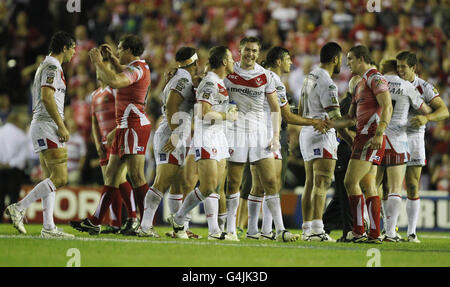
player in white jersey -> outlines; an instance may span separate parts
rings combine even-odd
[[[392,101],[393,111],[391,119],[385,131],[386,139],[386,146],[385,153],[380,166],[377,171],[377,186],[381,185],[384,174],[386,174],[385,185],[384,187],[387,192],[387,198],[384,202],[383,206],[385,221],[385,227],[386,233],[383,241],[393,242],[397,242],[401,239],[396,232],[396,227],[401,205],[401,194],[403,181],[405,176],[408,148],[408,140],[406,131],[408,122],[408,112],[414,110],[426,114],[431,113],[431,108],[425,104],[419,93],[411,83],[400,78],[397,74],[396,59],[392,60],[385,60],[380,64],[382,73],[388,83]]]
[[[290,55],[287,49],[280,47],[272,47],[269,51],[263,65],[270,71],[270,75],[273,77],[278,97],[278,101],[281,111],[281,115],[286,124],[292,124],[305,126],[310,125],[317,129],[322,131],[326,130],[325,126],[326,122],[321,119],[307,119],[291,112],[286,93],[286,88],[280,77],[284,73],[289,73],[292,63]],[[256,171],[255,165],[251,165],[252,181],[252,188],[248,200],[248,227],[247,238],[258,239],[258,238],[276,240],[275,236],[272,232],[272,217],[266,202],[263,201],[264,191],[262,187],[260,179]],[[281,149],[274,152],[277,183],[278,192],[282,189],[282,160]],[[261,233],[258,233],[258,221],[261,202],[262,202],[263,217]],[[272,133],[272,122],[268,120],[267,125],[268,133]],[[270,118],[270,110],[267,100],[264,108]]]
[[[218,214],[219,200],[218,191],[222,183],[220,181],[224,172],[226,163],[225,159],[229,157],[227,140],[225,132],[225,120],[229,120],[233,121],[237,119],[237,111],[233,109],[228,110],[229,97],[223,81],[226,75],[233,72],[233,66],[234,62],[230,51],[225,45],[212,48],[209,52],[209,62],[211,70],[207,74],[200,83],[196,93],[197,103],[194,113],[195,122],[193,144],[195,151],[195,159],[197,162],[200,185],[187,195],[182,206],[176,214],[172,214],[168,219],[171,224],[177,237],[184,239],[188,238],[183,225],[184,219],[190,210],[204,200],[207,217],[209,230],[208,240],[225,240],[225,234],[220,231],[217,218]]]
[[[138,231],[138,236],[153,237],[160,237],[153,228],[153,222],[154,216],[166,190],[177,180],[182,171],[182,167],[186,154],[186,142],[190,136],[191,128],[191,115],[195,100],[193,81],[193,77],[198,73],[198,57],[195,49],[191,47],[182,47],[177,52],[175,57],[179,68],[166,85],[161,94],[163,118],[154,136],[154,154],[157,166],[155,181],[146,194],[144,212],[140,227]],[[171,188],[170,203],[177,203],[173,200],[182,200],[183,196],[176,188]],[[178,210],[171,210],[173,214]]]
[[[415,54],[405,51],[398,54],[396,58],[397,62],[397,69],[400,77],[412,83],[419,92],[425,103],[433,109],[432,113],[426,115],[422,115],[413,110],[409,112],[407,130],[409,153],[409,159],[407,165],[405,178],[406,182],[407,194],[406,208],[408,220],[408,241],[419,243],[416,233],[416,226],[420,207],[419,188],[420,178],[422,167],[426,165],[425,148],[424,133],[425,135],[425,126],[427,122],[432,121],[436,122],[446,119],[449,115],[448,109],[443,101],[439,96],[439,92],[429,83],[420,78],[416,74],[416,68],[417,60]]]
[[[303,222],[302,227],[303,232],[302,239],[306,240],[325,241],[334,241],[329,235],[325,233],[322,219],[323,209],[325,205],[326,193],[331,184],[337,157],[337,151],[338,143],[335,129],[330,129],[325,134],[315,131],[313,127],[308,126],[301,129],[299,137],[300,148],[305,164],[306,178],[305,189],[302,199]],[[333,120],[337,119],[341,117],[338,96],[338,90],[336,85],[330,77],[334,74],[338,74],[340,70],[342,55],[342,49],[337,43],[329,42],[322,47],[320,51],[320,65],[311,71],[304,81],[299,104],[299,112],[303,117],[320,119],[329,118]]]
[[[67,150],[63,144],[69,140],[69,133],[64,123],[64,100],[66,88],[66,83],[61,65],[63,63],[70,62],[75,50],[76,43],[74,37],[65,32],[58,32],[52,37],[49,49],[50,53],[40,65],[35,75],[32,92],[33,96],[33,118],[30,128],[31,135],[35,152],[39,154],[40,162],[46,178],[38,184],[20,201],[7,207],[6,212],[10,216],[14,226],[20,233],[27,233],[22,222],[27,208],[34,202],[41,198],[43,207],[43,227],[41,231],[41,237],[73,237],[72,234],[65,233],[57,229],[53,220],[53,213],[55,197],[55,191],[67,183]]]
[[[227,188],[227,232],[236,235],[236,213],[239,201],[239,189],[241,184],[244,167],[247,161],[255,165],[262,181],[262,185],[265,191],[267,203],[274,220],[277,235],[284,241],[295,240],[296,236],[284,229],[279,195],[276,182],[273,151],[280,149],[279,134],[280,127],[279,122],[280,108],[277,102],[277,96],[273,79],[268,71],[256,63],[261,47],[259,39],[252,37],[245,37],[240,42],[240,52],[241,60],[234,67],[234,73],[228,75],[224,82],[232,100],[236,102],[239,112],[239,117],[236,123],[228,129],[227,137],[230,145],[230,157],[228,161]],[[267,118],[267,114],[264,110],[264,103],[267,98],[271,113],[271,118]],[[272,121],[273,132],[269,134],[267,130],[266,121]]]

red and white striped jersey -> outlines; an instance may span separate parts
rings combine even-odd
[[[355,95],[353,98],[352,104],[356,104],[356,115],[357,121],[356,130],[357,134],[363,134],[374,135],[379,123],[381,114],[381,107],[378,103],[376,97],[378,94],[389,91],[388,85],[386,79],[374,68],[370,68],[363,76],[361,81],[357,84]]]
[[[106,137],[116,126],[115,101],[115,91],[108,86],[104,88],[99,88],[92,93],[92,116],[97,119],[99,131],[102,138],[101,137],[102,142],[106,142]]]
[[[119,128],[138,127],[151,124],[147,117],[144,109],[147,95],[150,88],[151,79],[150,76],[150,71],[149,67],[144,60],[136,60],[128,64],[123,74],[127,76],[131,83],[129,86],[123,88],[117,89],[116,106],[116,121]]]

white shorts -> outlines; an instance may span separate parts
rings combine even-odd
[[[57,134],[58,128],[55,122],[48,122],[38,121],[32,120],[30,127],[30,133],[33,145],[34,151],[37,153],[47,149],[57,148],[61,148],[65,147],[65,143],[61,143]]]
[[[230,156],[228,150],[228,144],[227,139],[223,131],[220,131],[208,129],[203,129],[202,136],[196,135],[194,132],[194,137],[193,144],[194,148],[192,149],[195,155],[195,161],[203,159],[213,159],[220,162],[222,159],[226,159]]]
[[[274,159],[281,160],[282,160],[281,148],[279,149],[278,150],[273,152],[274,156]]]
[[[408,134],[408,150],[409,148],[407,166],[425,166],[426,164],[426,158],[425,147],[424,134],[422,133],[410,133],[412,134]]]
[[[315,128],[307,126],[308,127],[303,127],[299,135],[299,140],[300,150],[304,161],[310,161],[317,158],[332,159],[337,160],[337,151],[338,143],[334,129],[330,129],[326,134],[322,134],[313,130]]]
[[[269,139],[267,133],[259,133],[255,132],[247,133],[237,133],[227,132],[227,138],[230,145],[229,152],[230,156],[228,160],[229,162],[245,163],[248,161],[251,163],[267,158],[274,158],[274,153],[270,150],[269,146],[271,139]]]
[[[186,153],[186,141],[181,138],[175,150],[170,153],[167,153],[162,150],[164,146],[167,142],[169,138],[170,134],[163,132],[159,132],[157,131],[154,136],[153,142],[154,144],[154,153],[156,164],[157,165],[169,163],[181,166],[184,164]]]

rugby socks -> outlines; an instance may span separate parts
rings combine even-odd
[[[225,227],[227,216],[227,212],[219,214],[218,215],[218,224],[221,231],[223,232],[225,231]]]
[[[27,209],[31,204],[40,199],[44,199],[47,195],[56,190],[56,188],[52,181],[51,182],[50,178],[46,178],[35,186],[22,200],[17,203],[17,208],[22,211],[23,210]]]
[[[302,233],[306,235],[310,235],[312,232],[312,221],[305,221],[304,223],[303,221],[302,228]]]
[[[128,218],[136,218],[136,207],[134,199],[134,197],[131,184],[127,181],[125,181],[125,182],[119,185],[120,195],[127,209],[127,214]]]
[[[218,223],[218,219],[219,199],[219,195],[215,193],[214,193],[209,196],[203,201],[206,217],[207,218],[209,234],[215,234],[220,233],[220,229]]]
[[[44,229],[48,230],[52,230],[55,229],[55,226],[53,218],[53,214],[55,198],[55,192],[51,192],[42,198],[43,216],[43,225]]]
[[[110,218],[111,216],[112,221],[112,225],[116,227],[121,227],[121,223],[122,205],[122,200],[120,192],[120,189],[118,189],[113,193],[110,208],[112,212]]]
[[[261,233],[267,235],[271,233],[272,232],[272,228],[273,218],[271,213],[268,207],[264,197],[262,204],[262,211],[263,215],[262,224]]]
[[[265,198],[256,196],[250,194],[247,201],[248,207],[248,223],[247,234],[254,235],[258,233],[258,220],[262,202]]]
[[[169,213],[171,214],[175,214],[181,207],[183,199],[183,194],[170,194],[169,192],[167,199],[168,197],[168,205]]]
[[[185,216],[184,221],[184,229],[182,230],[186,231],[189,230],[189,225],[191,218],[191,211]]]
[[[313,235],[314,234],[323,234],[324,232],[324,225],[322,220],[320,219],[313,219],[311,223],[311,227]]]
[[[187,195],[181,207],[177,213],[175,215],[175,222],[180,225],[184,224],[185,219],[189,212],[205,199],[205,198],[198,188],[197,187]]]
[[[103,189],[102,190],[102,195],[98,206],[93,216],[89,217],[89,219],[94,225],[98,225],[101,224],[103,218],[112,202],[113,198],[115,192],[119,192],[118,188],[113,187],[104,185]]]
[[[147,192],[149,189],[149,187],[147,183],[139,187],[134,188],[134,194],[136,199],[136,203],[139,209],[140,218],[142,221],[143,217],[144,207],[144,203]]]
[[[362,194],[358,195],[350,195],[349,197],[349,201],[352,214],[353,218],[353,233],[360,235],[364,234],[365,231],[364,228],[363,216],[364,212],[364,198]]]
[[[370,222],[370,230],[368,234],[369,238],[378,238],[380,235],[380,214],[381,204],[380,197],[378,196],[371,196],[366,199],[367,210],[368,210]],[[394,227],[394,232],[395,230],[395,225]]]
[[[238,192],[227,196],[226,195],[227,216],[227,232],[230,233],[235,234],[236,232],[236,221],[237,211],[239,204],[240,193]]]
[[[410,198],[408,197],[406,201],[406,212],[408,220],[408,224],[407,235],[414,234],[416,234],[416,229],[420,208],[420,198]]]
[[[141,228],[145,231],[146,231],[153,226],[153,222],[154,216],[159,205],[163,197],[163,195],[160,191],[153,187],[150,187],[145,197],[144,204],[144,211],[143,216],[141,222]]]
[[[284,230],[285,230],[282,217],[281,206],[280,198],[278,194],[274,195],[267,195],[265,196],[265,200],[267,203],[268,208],[270,211],[272,215],[277,235]]]
[[[395,229],[397,224],[398,218],[400,212],[401,204],[401,198],[399,194],[393,193],[389,194],[385,204],[386,220],[386,228],[385,226],[386,234],[387,236],[392,238],[396,236],[396,231]]]

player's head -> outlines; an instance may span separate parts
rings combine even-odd
[[[217,46],[210,49],[209,52],[208,58],[209,68],[213,70],[216,69],[220,69],[221,67],[225,67],[225,70],[226,74],[230,74],[234,72],[234,61],[231,52],[228,47],[224,46]]]
[[[251,37],[246,37],[241,40],[240,44],[241,66],[243,66],[243,68],[253,68],[254,64],[255,64],[257,59],[258,59],[261,47],[261,42],[258,38],[249,36]]]
[[[268,52],[265,60],[263,66],[267,68],[275,68],[280,67],[282,73],[289,73],[292,62],[291,57],[288,50],[282,47],[276,46],[277,47],[272,47]]]
[[[347,55],[347,63],[350,69],[354,74],[363,75],[366,71],[368,66],[372,66],[374,62],[370,56],[370,52],[368,48],[362,45],[357,45],[359,46],[355,46],[350,49]]]
[[[60,31],[55,33],[52,37],[50,42],[49,51],[51,54],[58,55],[62,54],[63,56],[62,61],[63,63],[68,62],[71,60],[75,52],[75,48],[76,44],[75,38],[70,34],[64,31]]]
[[[384,59],[386,60],[382,60],[380,64],[380,71],[382,74],[393,73],[397,74],[397,61],[394,59]]]
[[[140,57],[144,51],[144,45],[140,38],[138,36],[131,34],[127,34],[123,36],[122,36],[119,41],[118,50],[117,50],[120,63],[123,64],[128,64],[133,58]]]
[[[397,71],[400,77],[407,80],[412,81],[414,78],[416,71],[417,63],[417,59],[415,54],[408,51],[404,51],[399,53],[396,57]]]
[[[186,47],[182,47],[176,52],[175,59],[177,63],[179,68],[190,70],[195,74],[197,74],[198,68],[198,56],[195,48],[184,46]]]
[[[342,48],[337,43],[333,42],[328,42],[321,48],[320,53],[320,63],[325,64],[333,64],[334,68],[333,73],[338,74],[340,71],[341,64],[342,58]]]

